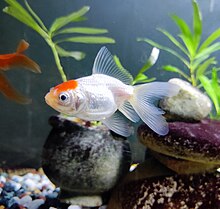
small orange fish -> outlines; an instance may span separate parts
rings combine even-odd
[[[35,73],[41,73],[41,71],[39,65],[35,62],[22,53],[29,48],[29,44],[25,40],[21,40],[19,44],[15,53],[7,54],[0,55],[0,92],[7,98],[18,103],[23,104],[29,104],[32,100],[24,96],[20,93],[11,85],[9,81],[6,77],[1,71],[6,71],[13,68],[24,68],[31,71]]]
[[[129,72],[120,70],[116,65],[111,54],[106,47],[102,47],[96,57],[93,67],[92,75],[65,82],[54,87],[50,91],[45,97],[46,103],[59,112],[88,121],[100,121],[104,124],[111,130],[125,137],[129,136],[133,132],[126,120],[117,112],[120,112],[132,122],[138,122],[140,118],[155,132],[161,135],[166,135],[168,132],[168,125],[165,119],[162,115],[164,112],[155,105],[156,101],[164,97],[169,97],[177,94],[179,90],[179,87],[168,82],[155,82],[134,86],[130,85],[132,82],[132,77]]]

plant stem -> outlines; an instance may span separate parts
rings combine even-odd
[[[55,62],[59,71],[60,74],[63,82],[66,82],[67,80],[67,79],[62,66],[60,60],[58,53],[56,49],[55,43],[53,42],[51,38],[50,38],[46,39],[46,40],[52,51],[54,56]]]
[[[190,74],[192,86],[196,87],[197,84],[196,81],[194,73],[193,74],[191,67],[190,70]]]
[[[192,65],[194,61],[194,59],[191,55],[189,58],[189,65],[190,77],[192,86],[196,87],[196,81],[193,69]]]

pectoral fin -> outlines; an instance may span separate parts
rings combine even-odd
[[[104,125],[106,125],[109,129],[118,134],[122,136],[127,137],[131,135],[132,133],[132,128],[123,116],[118,112],[115,112],[111,117],[107,118],[106,119],[101,121]]]

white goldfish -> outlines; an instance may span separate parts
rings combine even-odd
[[[126,137],[131,134],[131,128],[123,116],[124,115],[133,122],[138,122],[140,118],[155,132],[161,135],[166,135],[168,132],[168,125],[165,119],[162,115],[164,111],[157,107],[155,103],[160,99],[176,95],[180,89],[176,85],[166,82],[155,82],[134,86],[131,85],[132,81],[132,76],[125,70],[118,69],[111,54],[106,47],[102,47],[98,53],[95,59],[91,76],[84,77],[74,80],[70,80],[54,87],[50,91],[45,97],[46,103],[56,110],[61,113],[88,121],[100,121],[104,124],[111,130],[121,135]],[[122,113],[121,115],[118,111]]]

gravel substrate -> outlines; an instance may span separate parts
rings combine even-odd
[[[6,172],[0,172],[0,209],[8,208],[9,209],[22,209],[26,208],[31,209],[48,209],[46,208],[53,209],[57,208],[64,209],[85,209],[76,205],[72,205],[61,203],[57,197],[59,196],[60,189],[55,187],[46,176],[41,172],[29,172],[23,175],[19,175],[15,173],[14,174],[10,174]],[[104,205],[98,209],[104,209],[105,207]]]

